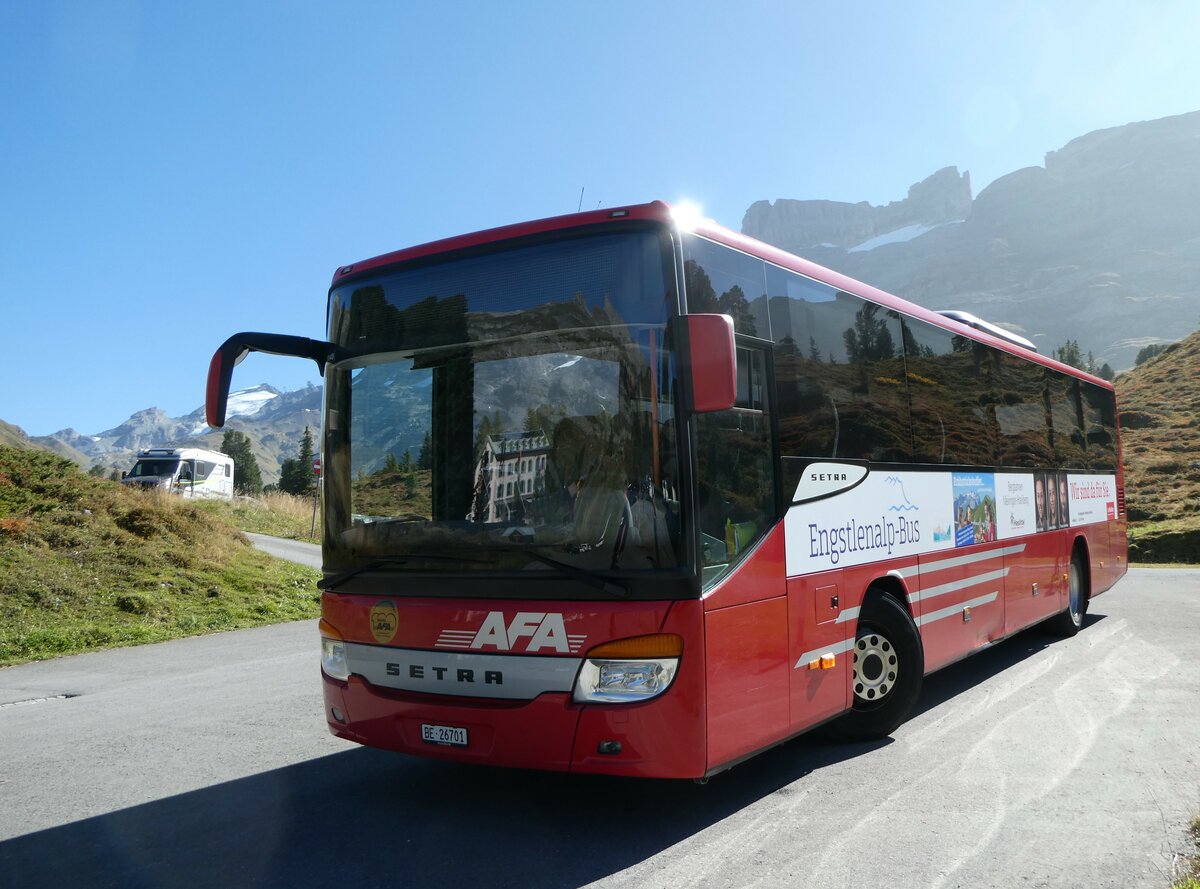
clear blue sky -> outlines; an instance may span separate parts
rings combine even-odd
[[[585,207],[688,198],[732,229],[756,199],[820,198],[881,204],[904,197],[908,186],[947,164],[970,171],[975,191],[1091,130],[1200,109],[1200,4],[1193,2],[790,2],[424,3],[213,2],[195,3],[11,0],[0,5],[0,268],[5,291],[0,418],[39,435],[70,427],[89,434],[116,426],[134,411],[154,405],[177,417],[201,405],[208,359],[225,336],[243,329],[322,336],[324,295],[335,267],[397,248],[485,227],[574,211],[583,187]],[[235,389],[266,381],[287,390],[318,379],[312,364],[253,355],[234,374]]]

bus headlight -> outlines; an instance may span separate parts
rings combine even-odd
[[[630,703],[650,699],[667,690],[675,677],[682,652],[682,638],[672,634],[653,634],[605,644],[588,651],[576,682],[573,697],[576,703]]]
[[[349,676],[348,663],[346,657],[345,643],[341,636],[328,621],[322,619],[319,624],[319,628],[321,635],[321,667],[325,674],[334,680],[346,681]]]

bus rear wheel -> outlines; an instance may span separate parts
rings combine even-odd
[[[1084,562],[1079,549],[1075,549],[1072,555],[1068,575],[1068,608],[1051,619],[1051,628],[1060,635],[1067,637],[1076,635],[1082,627],[1089,603],[1089,597],[1085,577]]]
[[[872,740],[888,736],[905,720],[919,696],[924,670],[921,640],[915,624],[903,606],[894,597],[873,589],[868,592],[860,613],[852,655],[852,688],[853,708],[831,726],[834,734],[846,740]]]

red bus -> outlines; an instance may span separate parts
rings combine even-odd
[[[337,269],[327,298],[327,341],[257,333],[237,334],[216,351],[210,370],[207,406],[209,424],[222,426],[232,367],[251,350],[311,358],[324,373],[322,673],[326,720],[334,735],[374,747],[463,762],[631,776],[702,779],[823,723],[849,739],[884,737],[906,719],[925,675],[1043,620],[1069,635],[1081,628],[1090,598],[1110,588],[1126,571],[1126,521],[1114,392],[1108,383],[1037,354],[996,328],[945,317],[708,222],[686,224],[661,202],[526,223],[411,248]]]

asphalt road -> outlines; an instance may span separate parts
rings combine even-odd
[[[277,557],[302,564],[317,570],[321,570],[321,547],[315,544],[254,533],[246,532],[246,536],[253,542],[255,546]]]
[[[1030,631],[930,677],[916,714],[886,743],[842,746],[804,738],[770,751],[703,785],[606,779],[452,766],[356,747],[328,736],[321,717],[315,624],[306,622],[82,656],[0,670],[0,886],[368,886],[675,887],[1166,887],[1187,819],[1200,809],[1200,571],[1135,570],[1112,591],[1094,601],[1085,632],[1066,641]]]

